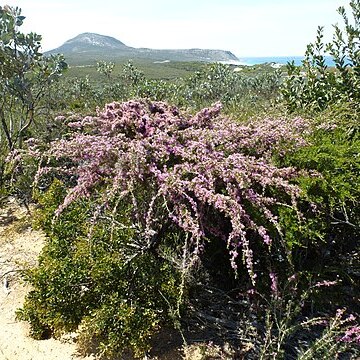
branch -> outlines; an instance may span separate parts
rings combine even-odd
[[[32,105],[27,111],[27,116],[29,119],[27,123],[19,130],[18,135],[19,136],[21,136],[22,131],[23,132],[30,126],[34,119],[34,109]]]
[[[23,269],[15,269],[7,271],[0,276],[0,279],[2,279],[6,277],[6,275],[10,274],[11,273],[18,272],[22,272],[25,270]]]
[[[0,109],[0,117],[3,130],[5,134],[6,138],[8,142],[9,148],[11,151],[13,148],[13,141],[12,141],[10,133],[8,127],[6,123],[4,112],[2,106]]]
[[[343,220],[336,218],[332,215],[330,215],[331,219],[335,220],[330,224],[335,225],[341,224],[350,226],[357,229],[359,226],[354,224],[349,221],[349,217],[347,213],[345,205],[343,204],[342,206],[343,214],[345,218],[345,220]]]
[[[350,226],[357,229],[358,228],[360,227],[346,220],[344,220],[338,219],[333,216],[330,216],[334,221],[331,222],[332,225],[336,225],[341,224]]]

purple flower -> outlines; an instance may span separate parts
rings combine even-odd
[[[168,220],[187,234],[193,262],[203,248],[207,237],[214,236],[226,240],[231,266],[236,271],[241,258],[254,287],[257,276],[254,269],[253,237],[248,235],[255,233],[271,249],[272,240],[263,224],[268,223],[281,234],[280,222],[274,211],[274,207],[284,205],[296,208],[296,202],[300,194],[300,188],[291,182],[298,173],[293,167],[279,168],[270,160],[273,150],[284,152],[306,144],[302,135],[310,129],[308,122],[300,118],[291,120],[270,118],[257,120],[247,125],[242,125],[221,114],[221,104],[216,104],[199,112],[193,116],[181,114],[180,110],[161,102],[130,101],[122,103],[114,102],[97,111],[97,116],[74,117],[69,125],[72,135],[64,139],[52,142],[48,151],[43,154],[49,164],[57,163],[51,159],[60,160],[67,167],[40,168],[36,179],[40,179],[48,171],[71,174],[76,183],[69,191],[63,203],[57,210],[57,215],[73,202],[81,198],[93,198],[100,202],[109,203],[116,198],[132,207],[129,216],[130,220],[143,236],[143,241],[148,241]],[[270,273],[272,293],[277,294],[277,278],[275,273]],[[268,194],[279,194],[277,198]]]
[[[273,295],[273,296],[277,297],[278,295],[278,279],[276,273],[272,272],[270,272],[269,275],[271,282],[271,291]]]
[[[340,339],[340,341],[350,343],[355,343],[359,345],[360,345],[360,327],[358,326],[354,326],[345,331],[345,333]]]
[[[313,286],[318,287],[328,287],[333,286],[339,283],[337,282],[339,281],[332,281],[324,280],[320,282],[318,282]]]

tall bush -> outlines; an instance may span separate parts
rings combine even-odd
[[[21,9],[5,6],[0,8],[0,92],[1,96],[0,107],[0,120],[1,124],[0,139],[1,143],[5,142],[9,150],[13,150],[14,148],[21,147],[25,134],[35,122],[36,112],[42,99],[47,95],[49,86],[60,77],[66,65],[62,56],[56,56],[46,57],[42,55],[40,51],[41,43],[41,36],[34,33],[24,34],[19,31],[19,27],[23,24],[25,17],[21,15]]]
[[[360,0],[350,0],[351,18],[349,18],[344,7],[339,7],[338,12],[341,16],[343,21],[343,26],[334,25],[333,41],[324,44],[323,37],[323,27],[318,28],[316,41],[308,45],[302,67],[295,66],[293,62],[287,65],[288,76],[285,81],[281,91],[282,97],[285,103],[290,110],[303,109],[324,110],[330,104],[345,102],[357,107],[359,100],[360,51],[359,47],[360,35]],[[335,65],[335,69],[329,69],[326,63],[325,55],[330,55]]]

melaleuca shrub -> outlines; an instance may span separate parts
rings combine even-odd
[[[211,235],[223,237],[228,247],[230,257],[235,271],[239,249],[246,261],[250,278],[254,281],[253,267],[248,232],[255,233],[270,250],[273,233],[276,238],[281,232],[275,209],[282,206],[291,207],[296,211],[296,200],[299,196],[299,188],[290,182],[296,174],[295,168],[278,168],[271,163],[270,156],[275,150],[281,153],[292,147],[303,146],[305,142],[299,133],[310,130],[307,122],[300,118],[290,121],[283,119],[269,119],[246,126],[238,124],[227,118],[220,117],[220,104],[205,109],[193,116],[182,116],[178,109],[162,103],[150,103],[131,101],[122,104],[114,103],[108,105],[94,117],[87,117],[69,125],[75,130],[71,138],[55,141],[45,156],[49,158],[67,159],[69,167],[42,167],[38,176],[51,171],[75,175],[78,183],[70,189],[63,203],[57,210],[58,215],[76,199],[92,197],[102,198],[102,207],[106,207],[115,199],[133,204],[129,217],[139,233],[139,250],[145,251],[161,240],[157,236],[166,231],[166,227],[175,225],[188,234],[191,253],[197,257],[204,245],[204,239]],[[214,227],[212,222],[207,221],[207,214],[218,214],[220,219],[226,219],[229,223],[228,233]],[[102,185],[101,192],[96,191]]]
[[[274,151],[280,156],[306,144],[302,135],[311,129],[304,119],[266,119],[247,125],[239,124],[221,114],[220,103],[202,110],[195,115],[181,114],[179,109],[160,102],[130,101],[109,104],[94,117],[88,116],[69,124],[72,131],[66,138],[52,142],[49,149],[42,154],[36,183],[44,188],[52,176],[63,179],[67,189],[65,197],[57,196],[51,201],[51,190],[43,204],[42,222],[48,230],[49,241],[41,257],[39,267],[27,277],[35,289],[28,296],[21,315],[33,325],[54,333],[72,329],[82,324],[82,343],[89,344],[92,338],[99,341],[99,350],[109,354],[130,348],[138,354],[147,348],[150,336],[163,324],[179,317],[182,303],[186,300],[187,286],[195,271],[212,257],[208,269],[215,268],[224,282],[229,281],[229,270],[247,286],[267,287],[270,292],[269,274],[277,266],[285,275],[292,272],[291,243],[285,241],[286,234],[281,226],[281,209],[287,208],[298,223],[302,220],[296,204],[301,195],[300,188],[292,182],[298,174],[294,167],[276,167],[271,160]],[[209,250],[214,253],[222,253],[222,259],[209,255]],[[53,218],[49,209],[53,209],[58,205]],[[226,266],[219,266],[222,260]],[[125,341],[121,334],[127,334]]]

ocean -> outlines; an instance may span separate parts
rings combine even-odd
[[[304,58],[303,56],[283,56],[279,57],[237,57],[239,58],[239,62],[243,65],[254,65],[266,63],[286,64],[292,60],[296,63],[294,64],[299,66]],[[329,66],[333,66],[335,65],[330,56],[325,56],[326,65]]]

